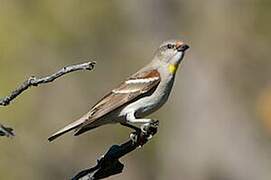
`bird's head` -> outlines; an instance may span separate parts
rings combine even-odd
[[[178,67],[178,66],[183,58],[186,50],[189,49],[189,46],[183,42],[179,40],[170,40],[161,44],[155,54],[155,59],[157,59],[163,63],[164,63],[168,64],[168,68],[171,73],[175,73]]]

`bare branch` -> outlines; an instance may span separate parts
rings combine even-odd
[[[6,127],[1,124],[0,125],[0,136],[5,136],[10,137],[14,136],[14,133],[12,131],[14,130],[12,128]]]
[[[115,145],[111,146],[109,150],[101,158],[97,160],[97,165],[88,169],[86,169],[80,172],[74,177],[73,176],[72,180],[95,180],[107,178],[107,177],[121,173],[124,167],[124,166],[119,160],[120,158],[129,153],[133,151],[138,147],[142,147],[143,145],[147,143],[150,138],[157,133],[158,125],[158,123],[149,126],[146,130],[146,132],[141,131],[141,130],[137,132],[134,132],[130,135],[131,139],[124,143],[120,145]]]
[[[34,76],[31,77],[20,85],[18,88],[11,92],[11,94],[1,99],[0,100],[0,106],[6,106],[10,104],[10,102],[30,87],[33,86],[37,86],[40,84],[48,83],[52,82],[56,79],[68,73],[81,70],[91,70],[94,68],[95,62],[89,62],[85,63],[67,66],[61,69],[55,73],[49,76],[45,77],[39,79]]]

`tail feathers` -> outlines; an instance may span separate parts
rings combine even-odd
[[[77,136],[82,134],[86,132],[87,131],[91,130],[103,125],[108,123],[109,122],[105,119],[101,118],[99,119],[93,119],[93,120],[88,122],[87,124],[83,124],[83,125],[77,128],[75,133],[74,136]]]
[[[74,136],[78,136],[85,132],[93,129],[97,127],[99,127],[99,125],[95,125],[97,126],[89,126],[80,128],[77,130],[76,131],[74,135]]]
[[[82,118],[68,125],[52,135],[52,137],[51,135],[48,139],[50,142],[54,140],[64,134],[79,127],[81,125],[86,121],[86,118]]]

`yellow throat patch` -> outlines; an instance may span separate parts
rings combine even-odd
[[[178,65],[170,64],[168,67],[168,69],[171,74],[175,74],[178,68]]]

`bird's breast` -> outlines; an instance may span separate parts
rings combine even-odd
[[[175,78],[173,78],[168,81],[162,82],[161,81],[157,88],[153,93],[152,95],[148,96],[145,97],[135,102],[132,108],[135,109],[135,116],[139,118],[140,118],[144,117],[154,112],[163,106],[168,99],[169,96],[173,85],[174,79]]]

